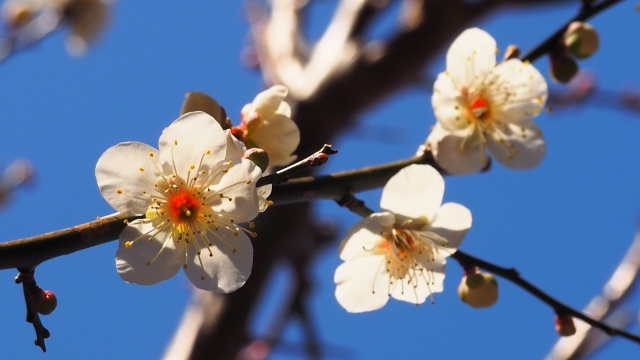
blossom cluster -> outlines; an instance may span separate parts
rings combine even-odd
[[[236,290],[246,282],[251,272],[253,255],[252,239],[257,236],[252,220],[270,204],[271,185],[257,187],[258,180],[276,167],[287,165],[296,159],[295,151],[300,141],[300,131],[291,117],[292,111],[286,100],[288,89],[277,84],[259,94],[241,110],[241,123],[233,127],[224,109],[214,99],[203,93],[189,93],[183,107],[183,115],[163,131],[157,148],[137,142],[121,143],[108,149],[100,158],[96,167],[96,176],[100,191],[107,202],[122,214],[139,216],[122,231],[116,257],[117,271],[126,282],[152,284],[172,277],[182,268],[195,287],[224,293]],[[456,252],[472,223],[470,210],[457,203],[442,203],[445,183],[441,173],[462,174],[477,172],[489,165],[489,153],[501,164],[515,169],[530,168],[539,164],[545,153],[545,144],[541,131],[532,119],[541,112],[547,97],[547,85],[541,74],[529,63],[514,59],[496,63],[496,41],[480,28],[465,30],[453,43],[446,56],[447,69],[436,78],[432,100],[436,121],[424,147],[432,153],[438,168],[424,164],[405,167],[389,179],[382,191],[380,210],[361,220],[348,231],[340,244],[339,255],[343,262],[335,271],[336,299],[348,312],[363,312],[381,308],[392,298],[419,305],[435,293],[443,291],[446,259]],[[490,286],[491,297],[482,297],[464,286],[460,291],[471,305],[487,306],[497,298],[497,286]]]

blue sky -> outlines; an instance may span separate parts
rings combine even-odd
[[[79,224],[113,212],[99,194],[94,175],[95,162],[105,149],[121,141],[138,140],[155,146],[162,129],[177,117],[185,91],[198,90],[213,94],[236,120],[240,109],[264,87],[258,73],[243,66],[240,60],[247,37],[247,26],[239,3],[200,1],[153,6],[140,2],[116,2],[114,18],[100,41],[80,60],[67,56],[62,32],[0,64],[0,104],[4,116],[0,123],[0,163],[4,165],[16,158],[27,158],[35,164],[39,180],[35,186],[18,192],[11,206],[0,211],[0,222],[5,230],[0,240],[20,238]],[[510,171],[496,164],[490,173],[446,179],[445,201],[461,202],[473,212],[474,223],[461,249],[501,265],[517,267],[525,277],[568,304],[580,308],[597,294],[632,240],[640,212],[640,172],[636,164],[640,158],[638,114],[588,103],[583,106],[559,110],[536,118],[547,139],[547,156],[540,167],[530,171]],[[336,243],[320,255],[313,267],[315,286],[310,304],[318,333],[331,358],[378,359],[397,357],[536,359],[544,356],[556,339],[551,309],[502,279],[498,305],[484,310],[470,309],[455,294],[462,270],[453,260],[449,263],[444,293],[435,295],[435,304],[414,305],[392,301],[380,311],[356,315],[346,313],[334,299],[333,273],[339,262]],[[38,284],[57,293],[59,309],[42,320],[52,333],[46,355],[33,345],[33,328],[25,322],[21,288],[13,283],[14,271],[4,270],[1,277],[0,359],[159,358],[191,294],[187,278],[181,274],[164,283],[148,287],[125,284],[114,270],[116,243],[112,243],[52,260],[37,268]],[[333,144],[341,151],[322,169],[324,173],[392,161],[412,155],[434,121],[428,91],[412,88],[367,111],[361,118],[361,124]],[[601,35],[601,51],[580,65],[594,70],[602,88],[613,92],[626,82],[640,82],[636,58],[637,44],[629,40],[640,28],[633,2],[624,2],[591,21]],[[526,51],[575,13],[577,3],[531,10],[505,9],[475,24],[493,34],[501,49],[514,42]],[[359,218],[330,202],[318,202],[318,218],[336,223],[341,235]],[[273,359],[300,358],[300,327],[293,322],[284,333],[286,347],[274,352]],[[616,338],[595,359],[630,359],[638,357],[638,346]],[[257,316],[254,331],[259,335],[279,293],[272,290],[263,313]],[[309,26],[316,35],[331,2],[317,7],[320,14]],[[287,285],[288,273],[285,267],[273,278],[276,289]],[[362,195],[370,207],[378,209],[379,190]],[[444,68],[444,52],[427,72],[433,76]],[[546,77],[548,68],[545,57],[534,63]],[[637,312],[638,295],[630,298],[631,310]],[[637,323],[630,329],[640,333]]]

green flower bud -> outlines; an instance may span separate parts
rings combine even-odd
[[[464,275],[458,289],[458,293],[462,301],[475,308],[483,308],[491,306],[497,302],[498,296],[498,284],[493,274],[476,272],[476,273]]]
[[[599,46],[599,37],[595,29],[589,24],[577,21],[571,23],[568,27],[564,35],[563,41],[565,46],[568,51],[579,59],[584,59],[589,57],[595,53]]]
[[[253,147],[245,151],[243,158],[247,159],[253,162],[264,172],[267,168],[269,164],[269,157],[266,151],[260,148]]]

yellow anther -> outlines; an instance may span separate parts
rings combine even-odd
[[[176,140],[174,140],[174,145],[178,145],[178,141]]]
[[[149,152],[149,156],[152,157],[154,157],[154,153],[153,152]]]
[[[251,234],[252,238],[256,238],[257,237],[257,233],[255,232],[251,232]]]
[[[122,190],[118,188],[117,190],[116,188],[116,193],[118,194],[122,194],[123,191]]]
[[[144,171],[144,168],[142,167],[139,168],[140,171]]]
[[[255,227],[255,223],[251,221],[248,222],[249,228],[253,228]]]
[[[192,170],[195,169],[195,165],[192,164],[190,167]]]
[[[132,241],[127,241],[126,243],[125,241],[125,246],[126,248],[130,248],[132,245],[133,244]]]
[[[128,224],[129,223],[128,219],[126,219],[122,222],[125,224]]]
[[[211,153],[210,149],[209,151],[208,149],[205,153],[206,155],[210,155]]]

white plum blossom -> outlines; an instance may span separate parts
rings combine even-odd
[[[519,169],[536,167],[544,156],[546,149],[541,131],[531,119],[543,109],[548,93],[546,82],[542,76],[531,64],[513,58],[496,65],[496,41],[483,30],[473,28],[465,31],[455,40],[447,52],[446,61],[447,70],[439,74],[435,82],[432,103],[437,122],[427,140],[427,144],[439,165],[450,173],[460,174],[478,172],[488,163],[487,150],[491,151],[494,158],[505,166]]]
[[[181,267],[194,285],[200,289],[226,293],[236,290],[245,283],[251,272],[253,256],[253,248],[249,236],[256,237],[251,220],[257,216],[259,199],[255,185],[262,172],[253,162],[241,158],[243,146],[225,132],[214,118],[204,112],[191,112],[183,115],[164,130],[159,140],[159,150],[140,142],[124,142],[109,148],[100,158],[96,166],[96,176],[100,191],[107,202],[122,214],[145,216],[129,223],[122,232],[116,256],[117,271],[125,281],[145,285],[157,283],[175,275]]]
[[[340,258],[345,261],[335,271],[336,297],[341,306],[350,312],[364,312],[378,309],[384,306],[390,297],[418,305],[424,302],[431,294],[442,291],[446,258],[456,251],[472,222],[471,212],[465,207],[455,203],[442,203],[444,191],[444,179],[434,168],[428,165],[410,165],[393,176],[384,187],[380,205],[383,211],[373,214],[357,223],[347,234],[340,245]]]
[[[297,157],[293,153],[299,145],[300,139],[300,132],[298,127],[291,117],[291,108],[284,100],[289,90],[284,85],[275,85],[257,95],[251,104],[245,105],[241,111],[242,121],[240,125],[233,128],[233,134],[245,143],[250,148],[256,147],[261,148],[267,152],[270,166],[282,166],[290,164]]]

